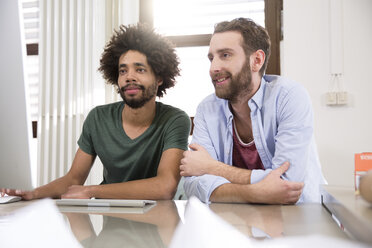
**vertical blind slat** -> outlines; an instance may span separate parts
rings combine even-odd
[[[76,149],[76,142],[81,132],[82,123],[85,115],[92,106],[90,85],[92,69],[91,54],[94,40],[92,36],[93,14],[92,1],[58,1],[42,0],[41,7],[43,28],[41,44],[45,43],[45,49],[41,48],[41,70],[42,106],[39,116],[41,130],[39,138],[40,142],[39,149],[40,153],[39,158],[39,185],[47,183],[66,174],[72,162]]]

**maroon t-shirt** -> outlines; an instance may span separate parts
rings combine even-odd
[[[251,142],[247,144],[243,143],[240,139],[235,127],[235,125],[232,126],[234,126],[233,131],[233,155],[232,159],[233,165],[240,168],[253,170],[254,169],[264,169],[264,167],[258,153],[255,145],[254,140]]]

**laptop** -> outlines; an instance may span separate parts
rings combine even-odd
[[[151,209],[157,205],[155,204],[148,204],[143,207],[107,207],[99,206],[97,207],[93,206],[86,207],[88,206],[82,206],[62,205],[58,205],[58,210],[62,213],[79,213],[98,214],[102,214],[107,213],[114,214],[112,213],[129,214],[143,214],[147,212]]]
[[[56,200],[56,204],[59,206],[76,206],[97,207],[135,207],[139,208],[140,207],[144,207],[148,205],[155,205],[157,201],[149,200],[141,200],[119,199],[96,199],[92,198],[94,199],[60,199]]]

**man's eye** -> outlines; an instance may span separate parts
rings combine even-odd
[[[142,73],[145,72],[145,69],[141,68],[139,69],[137,69],[137,71]]]
[[[230,57],[230,54],[226,53],[225,54],[224,52],[223,57],[226,58]]]
[[[119,72],[120,75],[122,75],[126,73],[126,70],[122,69],[120,69]]]

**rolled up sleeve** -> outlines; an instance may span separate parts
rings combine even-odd
[[[187,197],[195,196],[196,197],[200,200],[205,203],[210,203],[209,199],[213,191],[218,187],[226,183],[230,183],[228,180],[222,177],[212,175],[208,175],[188,177],[185,177],[184,187]]]

